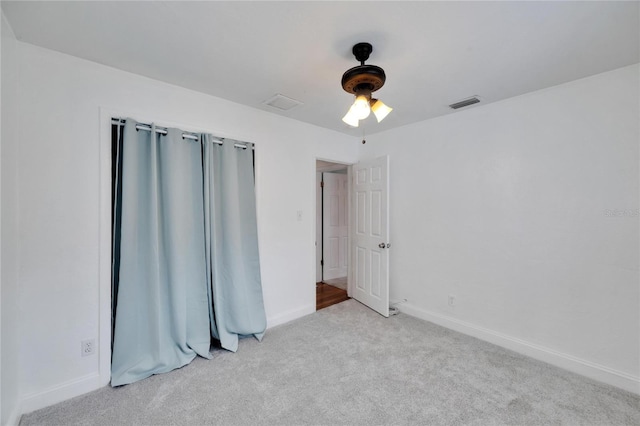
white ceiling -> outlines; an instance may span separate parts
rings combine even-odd
[[[488,103],[640,62],[639,2],[304,2],[162,2],[152,1],[132,2],[96,1],[60,2],[2,1],[2,9],[19,40],[174,84],[348,134],[361,135],[363,129],[351,129],[340,121],[353,99],[340,88],[341,73],[358,64],[351,52],[352,45],[363,40],[373,44],[374,50],[367,63],[384,67],[388,81],[376,95],[395,110],[379,125],[371,115],[363,125],[368,134],[451,113],[447,105],[476,94]],[[277,92],[305,103],[284,113],[262,104]]]

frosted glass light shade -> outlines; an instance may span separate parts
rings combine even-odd
[[[353,114],[360,120],[364,119],[368,117],[371,111],[370,104],[369,106],[369,101],[366,96],[361,95],[357,96],[355,101],[351,108],[353,110]]]
[[[342,121],[349,125],[353,127],[358,127],[359,125],[359,120],[355,115],[353,112],[353,107],[351,107],[347,113],[342,119]]]
[[[374,100],[376,101],[372,103],[371,109],[376,117],[377,121],[380,122],[394,109],[390,107],[389,107],[379,100]]]
[[[384,104],[383,102],[377,99],[372,99],[369,101],[368,97],[363,95],[358,95],[347,113],[342,119],[345,123],[353,127],[359,127],[359,120],[366,119],[372,110],[378,122],[380,122],[394,109]]]

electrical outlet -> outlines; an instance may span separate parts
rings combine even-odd
[[[87,356],[92,355],[95,353],[96,347],[95,339],[89,339],[81,341],[81,356]]]
[[[456,302],[456,296],[451,294],[449,294],[448,299],[448,304],[450,307],[454,307]]]

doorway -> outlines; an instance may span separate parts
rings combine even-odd
[[[342,164],[325,161],[317,160],[316,165],[316,309],[319,310],[348,299],[349,243],[349,165]]]

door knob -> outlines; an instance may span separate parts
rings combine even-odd
[[[384,249],[386,247],[385,243],[380,243],[378,246],[379,248]]]

